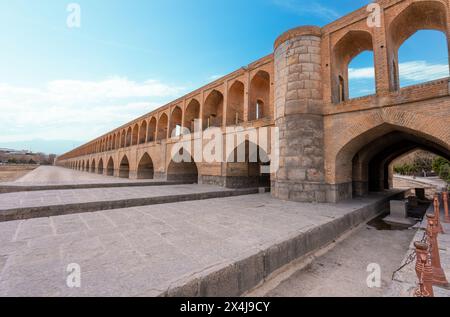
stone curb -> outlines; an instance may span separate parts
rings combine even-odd
[[[40,185],[36,186],[2,185],[0,187],[0,194],[18,192],[40,191],[49,190],[62,190],[81,189],[104,188],[129,187],[161,186],[170,185],[177,185],[190,184],[189,182],[179,181],[159,181],[157,182],[147,182],[113,183],[82,184],[70,185]]]
[[[209,192],[175,195],[131,199],[93,202],[69,204],[19,208],[0,210],[0,222],[29,219],[72,214],[105,210],[120,209],[132,207],[170,203],[186,201],[201,200],[255,194],[259,193],[259,188],[251,188],[247,189],[243,189]]]

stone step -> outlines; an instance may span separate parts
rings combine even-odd
[[[0,185],[0,194],[6,193],[23,192],[35,191],[56,190],[82,189],[99,188],[107,188],[126,187],[159,186],[189,184],[191,182],[181,181],[140,181],[136,182],[98,183],[66,184],[44,185]]]
[[[178,188],[174,188],[175,194],[167,194],[167,191],[152,195],[152,193],[136,195],[140,197],[124,197],[127,193],[117,193],[117,197],[111,197],[107,199],[85,199],[84,201],[71,199],[66,199],[65,203],[60,197],[48,203],[43,202],[42,199],[39,201],[28,200],[25,204],[15,204],[13,203],[8,206],[2,205],[2,200],[4,201],[9,198],[4,196],[13,194],[4,194],[0,195],[0,222],[45,217],[106,210],[118,209],[141,206],[163,204],[186,201],[201,200],[216,198],[255,194],[260,193],[260,188],[234,189],[218,188],[212,185],[210,191],[207,186],[203,186],[197,190],[183,193],[182,189]],[[47,197],[54,198],[51,191],[46,193]],[[55,191],[55,194],[64,195],[59,191]],[[56,203],[55,200],[62,200],[62,203]],[[138,188],[142,190],[142,187],[135,187]],[[12,193],[16,195],[21,193]],[[178,189],[179,193],[176,193]]]

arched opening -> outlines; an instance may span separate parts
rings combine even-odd
[[[200,119],[200,104],[196,99],[192,99],[186,108],[185,113],[184,124],[184,128],[189,130],[191,133],[195,131],[194,124],[195,120]]]
[[[148,127],[147,138],[147,142],[154,142],[156,139],[156,132],[157,122],[155,118],[153,116],[149,122]]]
[[[157,138],[158,141],[163,140],[167,138],[168,120],[168,118],[166,114],[164,112],[160,117],[158,121]]]
[[[431,176],[439,176],[440,168],[435,167],[435,163],[441,158],[431,152],[419,148],[415,148],[410,151],[403,154],[392,160],[385,176],[385,188],[396,188],[400,189],[403,188],[407,189],[402,182],[402,177],[413,177],[414,180],[418,178],[419,182],[423,178],[425,179]],[[446,179],[446,177],[442,177],[442,181]]]
[[[450,158],[450,148],[446,146],[444,141],[436,138],[423,132],[389,124],[382,124],[356,137],[346,144],[339,152],[336,158],[335,167],[335,173],[336,183],[342,185],[348,182],[347,193],[341,193],[347,195],[346,198],[365,195],[370,192],[381,191],[385,189],[389,189],[389,169],[392,162],[406,153],[410,152],[417,149],[421,149],[441,156],[446,158]],[[343,186],[341,191],[345,191]]]
[[[238,125],[244,122],[244,102],[245,88],[243,83],[237,80],[230,88],[228,94],[227,117],[226,122],[227,126]]]
[[[376,92],[375,74],[374,55],[373,51],[364,51],[352,59],[348,66],[349,78],[349,99],[375,94]],[[342,96],[341,100],[345,101],[345,86],[342,78],[340,75],[340,95]]]
[[[431,0],[429,1],[419,1],[411,3],[408,7],[395,17],[388,27],[387,34],[387,43],[390,73],[390,84],[391,90],[395,91],[402,87],[431,80],[436,77],[448,77],[448,57],[447,10],[444,4],[440,2]],[[405,42],[415,34],[417,38],[407,42]],[[426,32],[417,32],[422,30],[429,30]],[[436,32],[429,32],[432,30]]]
[[[141,124],[139,130],[139,144],[143,144],[146,143],[147,129],[147,121],[144,120]]]
[[[91,169],[90,171],[91,173],[95,173],[96,169],[96,162],[94,158],[91,165]]]
[[[119,177],[122,178],[129,178],[129,173],[130,169],[129,166],[129,162],[127,156],[125,155],[122,159],[120,163],[119,170]]]
[[[171,115],[170,128],[169,132],[171,137],[177,137],[181,135],[182,123],[182,112],[181,108],[177,106],[173,110]]]
[[[194,160],[191,155],[185,155],[190,157],[189,161],[176,162],[172,159],[167,169],[167,180],[172,181],[182,181],[192,183],[198,183],[198,169],[196,164]],[[183,150],[181,150],[181,155]]]
[[[205,101],[203,108],[203,117],[202,121],[203,127],[203,131],[210,127],[221,127],[223,119],[223,101],[224,99],[222,93],[214,89],[208,96]]]
[[[139,132],[139,125],[137,124],[135,124],[133,128],[132,137],[132,144],[130,145],[136,145],[138,144]]]
[[[120,143],[120,148],[124,148],[126,145],[126,134],[125,130],[122,130],[121,134]]]
[[[154,169],[153,162],[151,158],[148,154],[149,153],[145,153],[139,162],[137,172],[137,178],[140,179],[153,179],[154,177]]]
[[[269,73],[262,71],[258,71],[256,75],[253,78],[250,83],[250,92],[248,115],[248,120],[250,121],[262,119],[271,117],[270,102],[270,86],[271,86]]]
[[[85,162],[84,161],[82,162],[81,171],[85,171]]]
[[[126,147],[130,147],[132,144],[132,129],[133,128],[129,127],[126,133]]]
[[[100,159],[98,163],[98,168],[97,173],[101,175],[103,175],[104,172],[103,159]]]
[[[86,171],[85,169],[86,172],[90,172],[90,164],[88,160],[86,163]]]
[[[271,187],[270,160],[266,151],[254,143],[253,142],[245,141],[236,147],[229,155],[227,159],[226,172],[227,177],[226,186],[231,188],[240,187]]]
[[[374,93],[376,91],[375,84],[374,58],[373,51],[373,43],[372,36],[369,32],[363,31],[350,31],[338,41],[333,49],[332,64],[332,101],[335,103],[340,103],[354,97],[358,97]],[[350,87],[350,82],[351,79],[352,84]]]
[[[111,157],[108,162],[107,166],[106,175],[109,176],[114,176],[114,162],[112,158],[113,157]]]
[[[112,150],[113,150],[117,149],[116,134],[114,134],[112,138]]]

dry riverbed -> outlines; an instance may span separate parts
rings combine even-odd
[[[7,182],[14,181],[22,177],[38,167],[37,165],[0,165],[0,183],[3,182]]]

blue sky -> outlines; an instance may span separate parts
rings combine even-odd
[[[0,41],[2,48],[0,52],[0,147],[18,147],[61,153],[87,141],[194,89],[272,52],[273,41],[287,29],[305,24],[324,25],[339,17],[368,4],[369,0],[197,0],[79,0],[72,1],[55,0],[0,0]],[[420,80],[441,74],[447,63],[445,43],[437,34],[419,34],[413,44],[406,43],[402,51],[402,66],[406,73],[405,84],[412,84]],[[353,96],[369,93],[373,75],[369,69],[373,58],[368,54],[363,54],[350,65]],[[67,28],[67,4],[77,2],[81,8],[81,28]],[[427,45],[425,51],[418,53],[414,46],[418,43],[430,43],[441,42],[440,47]]]

